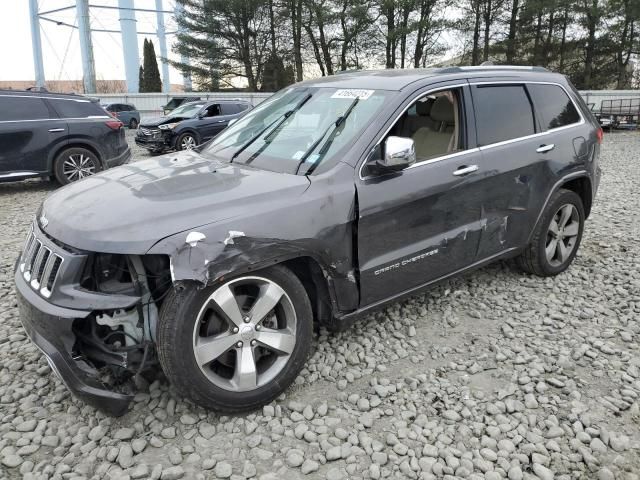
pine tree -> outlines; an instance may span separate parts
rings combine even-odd
[[[139,69],[139,85],[138,90],[141,94],[142,93],[145,91],[144,88],[144,70],[142,66],[140,66]]]
[[[153,43],[149,40],[145,38],[143,50],[143,64],[144,92],[161,92],[162,88],[162,84],[161,80]]]

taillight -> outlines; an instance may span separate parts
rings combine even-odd
[[[604,135],[604,133],[602,128],[598,128],[597,133],[597,138],[598,144],[602,144],[603,139]]]
[[[113,130],[117,130],[116,131],[123,127],[123,123],[121,121],[117,120],[109,120],[105,122],[106,125]]]

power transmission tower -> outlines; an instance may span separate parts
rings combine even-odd
[[[33,56],[36,83],[36,87],[44,87],[45,80],[42,47],[40,32],[40,21],[42,20],[62,26],[78,29],[79,33],[83,72],[83,81],[85,92],[89,94],[96,93],[95,67],[91,32],[121,33],[127,90],[130,93],[138,93],[139,81],[138,74],[139,66],[138,35],[149,35],[158,37],[162,66],[163,93],[170,91],[169,67],[167,61],[167,49],[166,36],[177,32],[166,32],[164,22],[164,13],[177,15],[182,12],[181,7],[178,3],[174,12],[163,9],[163,0],[155,0],[155,9],[136,8],[133,0],[118,0],[118,6],[89,4],[87,0],[76,0],[74,5],[58,8],[43,12],[39,11],[38,0],[29,0]],[[119,14],[120,30],[98,29],[91,27],[90,16],[90,8],[97,9],[118,10]],[[156,13],[157,23],[157,30],[153,32],[138,32],[135,15],[137,11]],[[54,19],[48,15],[75,8],[77,17],[77,26]],[[183,74],[183,83],[186,91],[191,91],[191,76]],[[188,58],[181,57],[181,63],[188,63]]]

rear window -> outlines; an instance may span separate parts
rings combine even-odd
[[[32,120],[47,119],[51,117],[48,110],[47,106],[41,98],[37,98],[22,96],[0,96],[0,121],[9,121]]]
[[[476,116],[476,124],[479,145],[482,146],[527,136],[535,133],[535,127],[532,107],[528,96],[523,85],[500,85],[498,86],[474,86],[472,90]]]
[[[63,99],[50,99],[48,100],[61,117],[66,118],[85,118],[95,116],[104,116],[106,115],[103,109],[96,103],[87,100]]]
[[[559,85],[536,84],[528,84],[527,86],[535,106],[537,114],[544,130],[552,129],[580,122],[580,116],[574,104],[563,89]]]

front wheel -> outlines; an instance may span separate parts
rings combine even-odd
[[[176,150],[191,150],[198,145],[197,139],[194,134],[190,133],[182,133],[178,138],[176,142]]]
[[[557,275],[568,268],[577,253],[582,237],[585,219],[584,207],[581,199],[575,192],[560,188],[551,198],[537,226],[531,241],[517,261],[520,267],[527,272],[545,277]]]
[[[92,175],[101,170],[101,165],[96,155],[91,151],[85,148],[76,147],[63,150],[54,160],[54,174],[57,180],[60,184],[65,185]]]
[[[194,285],[184,285],[172,291],[163,304],[160,315],[157,346],[159,359],[165,373],[171,382],[198,405],[220,411],[235,412],[254,409],[273,400],[292,383],[302,368],[310,350],[312,335],[312,312],[310,302],[304,287],[295,275],[284,267],[275,266],[253,274],[241,276],[200,290]]]
[[[130,122],[129,123],[129,128],[133,130],[137,129],[138,127],[138,122],[135,118],[131,118]]]

